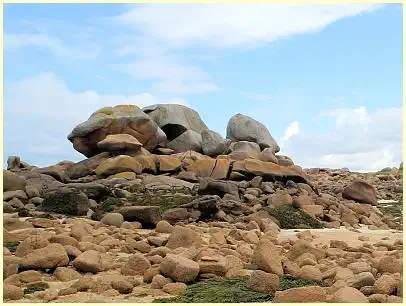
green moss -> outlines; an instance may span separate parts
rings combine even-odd
[[[255,292],[247,287],[247,283],[248,277],[241,277],[239,278],[223,278],[204,281],[191,285],[186,288],[185,295],[183,296],[167,299],[160,299],[154,300],[154,303],[164,302],[169,303],[237,303],[260,302],[264,302],[272,300],[273,294]]]
[[[300,278],[296,278],[292,276],[287,275],[283,275],[285,276],[280,277],[280,289],[281,291],[286,290],[291,288],[295,288],[309,286],[324,286],[323,282],[322,281],[310,280],[305,280]]]
[[[13,241],[14,242],[5,242],[3,245],[3,246],[8,248],[10,252],[14,253],[15,252],[17,247],[20,243],[21,242],[17,242]]]
[[[31,287],[25,288],[23,292],[24,294],[24,295],[33,293],[39,291],[44,291],[45,289],[41,287],[37,286],[39,287],[35,286],[33,286]]]
[[[287,205],[282,205],[276,208],[272,208],[268,207],[266,208],[268,212],[278,220],[282,229],[287,229],[310,228],[323,228],[322,223],[301,209],[296,208],[291,205],[285,204]]]
[[[94,214],[92,215],[92,219],[97,221],[100,220],[105,213],[114,211],[117,207],[120,207],[124,205],[124,203],[122,199],[113,197],[107,197],[95,210]]]
[[[393,168],[387,167],[384,168],[377,172],[378,173],[382,173],[380,174],[387,173],[385,174],[390,173],[391,173],[392,169]]]
[[[135,193],[128,197],[128,201],[133,205],[140,206],[159,206],[162,213],[169,209],[178,207],[185,204],[192,202],[196,197],[189,194],[175,193],[157,193],[145,192],[147,193],[137,194]]]
[[[191,285],[186,288],[185,295],[171,298],[163,298],[154,300],[153,303],[247,303],[270,302],[274,296],[272,293],[264,293],[256,292],[248,288],[247,285],[248,277],[236,277],[234,278],[223,278],[204,281]],[[285,276],[280,277],[280,290],[286,290],[292,288],[307,286],[322,286],[322,282],[318,281],[313,281],[300,279],[285,275]]]

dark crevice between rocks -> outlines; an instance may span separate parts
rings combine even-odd
[[[166,124],[161,128],[164,132],[166,134],[168,141],[172,141],[173,140],[185,132],[187,129],[181,125],[175,124]]]

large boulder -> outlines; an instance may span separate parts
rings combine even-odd
[[[64,187],[59,189],[50,191],[45,194],[44,200],[38,209],[45,211],[63,214],[81,216],[86,214],[90,207],[90,204],[88,198],[85,194],[72,188]]]
[[[236,114],[229,120],[227,128],[227,138],[236,141],[248,141],[257,143],[262,149],[270,147],[273,148],[275,153],[281,151],[279,146],[271,135],[266,127],[261,123],[257,121],[250,117],[240,114]]]
[[[117,105],[119,106],[101,108],[90,116],[88,120],[75,127],[72,132],[68,135],[68,139],[72,142],[75,149],[81,153],[88,157],[94,156],[104,151],[96,145],[109,135],[122,134],[127,134],[134,137],[148,150],[153,149],[159,145],[164,145],[166,142],[166,135],[153,120],[135,105]]]
[[[157,223],[161,220],[161,215],[158,206],[127,206],[122,208],[117,212],[123,215],[124,220],[129,221],[137,221],[146,226],[151,226],[155,227]]]
[[[197,277],[200,270],[199,264],[196,262],[184,257],[172,254],[168,254],[161,263],[159,267],[160,272],[164,275],[178,282],[188,283],[192,281]]]
[[[208,129],[201,132],[202,142],[202,150],[205,155],[211,156],[215,156],[228,153],[227,152],[227,147],[229,142],[222,137],[222,136],[215,132],[211,130]]]
[[[349,185],[345,188],[342,194],[343,198],[358,201],[356,202],[366,203],[374,205],[378,204],[377,203],[377,191],[372,185],[365,181],[361,180],[355,180]]]
[[[287,167],[283,166],[270,162],[264,162],[259,160],[251,159],[246,159],[242,161],[235,161],[232,167],[232,171],[238,172],[244,175],[253,176],[260,176],[267,180],[291,180],[298,183],[305,183],[309,184],[308,178],[306,174],[302,170],[297,167],[293,166]]]
[[[188,130],[196,132],[200,135],[201,132],[207,129],[207,127],[200,117],[198,113],[194,110],[190,108],[183,105],[173,104],[158,104],[143,108],[143,111],[151,117],[165,133],[170,142]]]
[[[183,133],[171,141],[167,144],[167,147],[173,150],[177,153],[184,152],[191,150],[193,151],[200,152],[202,151],[202,138],[201,134],[195,131],[191,130],[188,130]]]
[[[67,266],[69,262],[68,254],[65,249],[61,244],[51,243],[46,246],[46,247],[34,250],[28,254],[22,259],[20,263],[20,267],[24,269],[50,269],[58,267]]]
[[[3,171],[3,192],[9,191],[24,190],[27,183],[24,177],[19,176],[16,174],[10,171]]]
[[[101,163],[95,170],[96,174],[100,176],[105,176],[105,177],[122,172],[132,171],[138,174],[142,173],[142,167],[140,163],[133,157],[125,155],[121,155],[114,157],[110,158]]]
[[[226,159],[203,159],[195,161],[192,165],[188,167],[188,171],[195,173],[197,177],[210,177],[214,179],[225,180],[228,176],[230,165],[230,161]]]
[[[261,152],[261,148],[260,147],[257,143],[248,141],[236,141],[238,142],[233,142],[230,146],[230,151],[233,152],[242,152],[255,153],[259,153]]]

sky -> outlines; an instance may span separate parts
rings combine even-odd
[[[79,161],[86,158],[75,150],[66,137],[76,125],[86,120],[93,112],[102,107],[123,104],[134,104],[141,107],[159,103],[184,104],[196,110],[209,128],[225,136],[228,121],[234,114],[243,113],[263,123],[280,145],[282,154],[290,156],[295,163],[305,168],[315,167],[348,168],[354,171],[375,171],[387,167],[398,167],[402,157],[402,10],[401,4],[371,5],[363,4],[331,5],[285,5],[269,4],[174,4],[170,5],[152,4],[4,4],[4,143],[3,166],[10,155],[17,155],[30,164],[42,167],[58,163],[63,160]]]

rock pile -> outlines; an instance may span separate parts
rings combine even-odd
[[[402,296],[402,240],[370,242],[363,235],[361,244],[355,246],[335,239],[318,245],[311,231],[300,232],[297,237],[283,238],[280,234],[284,229],[345,228],[355,232],[364,227],[375,230],[401,229],[402,174],[398,169],[376,174],[360,174],[341,169],[303,169],[286,156],[278,154],[280,148],[265,126],[252,118],[238,114],[229,119],[226,139],[208,128],[197,112],[185,106],[161,104],[141,109],[133,105],[121,105],[98,110],[85,122],[75,127],[68,137],[74,148],[88,158],[76,163],[65,161],[43,168],[28,165],[15,156],[8,158],[8,170],[3,172],[4,300],[11,300],[96,302],[100,300],[118,302],[126,300],[139,302],[187,294],[188,284],[209,279],[236,278],[246,279],[245,291],[271,294],[275,302],[398,302]],[[286,288],[283,281],[286,276],[313,282],[314,286]],[[382,200],[401,202],[396,206],[382,207]]]

